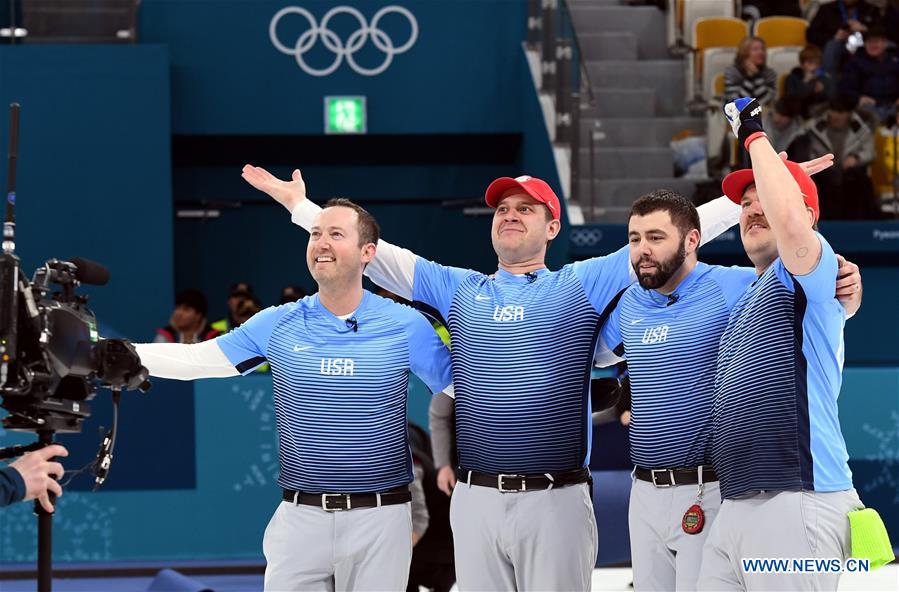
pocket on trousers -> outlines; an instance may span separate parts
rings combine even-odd
[[[818,522],[819,516],[818,500],[815,499],[814,493],[804,491],[800,491],[797,495],[799,502],[799,515],[802,521],[807,543],[812,557],[817,557],[818,547],[818,539],[820,535],[820,531]]]
[[[287,502],[281,502],[277,507],[264,531],[263,540],[263,553],[267,560],[268,561],[271,555],[270,552],[270,548],[274,541],[272,540],[275,535],[282,508]]]

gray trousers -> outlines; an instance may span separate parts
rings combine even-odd
[[[638,592],[653,590],[664,591],[688,591],[696,589],[702,559],[703,547],[721,505],[719,486],[717,482],[704,483],[702,505],[705,518],[703,530],[696,534],[688,534],[683,531],[682,524],[683,514],[696,502],[698,485],[682,485],[664,488],[659,488],[646,481],[635,480],[632,486],[629,505],[629,526],[634,585],[634,589]]]
[[[276,510],[265,531],[263,549],[267,563],[264,582],[265,592],[354,590],[402,591],[406,589],[412,552],[411,534],[412,533],[410,503],[337,512],[327,512],[319,508],[282,502]]]
[[[511,493],[502,493],[494,488],[471,486],[460,480],[453,491],[450,512],[454,541],[457,582],[461,591],[563,590],[568,591],[589,590],[597,551],[597,536],[595,520],[588,483],[553,489]]]
[[[744,498],[724,501],[705,545],[698,589],[711,591],[740,590],[837,590],[840,573],[751,573],[744,571],[741,559],[764,558],[793,559],[811,558],[844,560],[851,556],[849,513],[864,507],[853,489],[839,492],[779,491],[764,492]]]

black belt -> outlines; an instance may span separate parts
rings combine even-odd
[[[563,487],[588,482],[592,476],[588,468],[537,475],[511,474],[487,474],[461,469],[457,479],[463,483],[485,487],[495,488],[504,493],[548,489],[552,487]]]
[[[636,466],[634,474],[637,479],[649,482],[658,487],[669,487],[679,485],[699,484],[698,467],[667,469],[647,469]],[[717,476],[712,468],[703,466],[702,477],[703,483],[719,481]]]
[[[390,490],[383,493],[356,493],[346,494],[324,493],[315,494],[298,491],[284,489],[282,499],[290,503],[319,507],[327,512],[344,511],[359,508],[376,507],[406,503],[411,501],[411,494],[407,487],[403,487]]]

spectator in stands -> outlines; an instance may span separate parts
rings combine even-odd
[[[845,66],[840,83],[841,92],[857,100],[859,108],[872,111],[880,122],[889,125],[895,120],[899,98],[899,57],[893,52],[887,52],[888,41],[885,29],[880,25],[870,27],[865,34],[864,48],[858,50]]]
[[[279,303],[284,304],[297,301],[303,298],[307,295],[306,291],[301,287],[293,285],[288,285],[282,289]]]
[[[801,116],[807,119],[810,115],[810,108],[815,105],[825,103],[834,95],[834,79],[822,68],[822,52],[818,47],[810,45],[803,48],[799,55],[799,66],[793,69],[786,79],[784,87],[784,97],[797,100],[799,104]],[[776,145],[775,149],[780,150]]]
[[[175,302],[175,308],[166,327],[157,329],[154,343],[196,343],[217,337],[221,332],[215,329],[206,320],[207,306],[207,301],[202,292],[194,289],[188,289],[178,293]]]
[[[773,109],[765,110],[763,117],[764,128],[773,147],[778,151],[786,151],[793,141],[804,132],[804,123],[800,114],[800,104],[797,99],[784,97],[776,101]]]
[[[885,20],[886,30],[890,40],[894,45],[899,46],[899,0],[893,0],[886,6]]]
[[[234,327],[237,327],[241,325],[262,309],[260,301],[254,296],[251,296],[246,298],[241,302],[233,316]]]
[[[815,176],[814,180],[818,189],[821,215],[825,219],[875,219],[880,217],[872,182],[867,173],[867,167],[874,159],[874,140],[871,130],[854,109],[854,99],[843,95],[832,100],[827,111],[809,123],[806,134],[797,139],[788,151],[792,157],[801,158],[809,154],[819,155],[830,153],[835,154],[834,167]]]
[[[243,306],[245,300],[254,298],[252,286],[247,282],[242,281],[232,284],[227,302],[228,314],[225,318],[218,320],[211,325],[222,334],[227,333],[241,324],[237,320],[237,314],[240,307]]]
[[[766,65],[766,48],[765,43],[760,37],[745,37],[738,47],[734,63],[725,69],[725,102],[729,102],[739,97],[754,97],[763,105],[771,104],[776,99],[776,87],[777,73]]]
[[[870,25],[883,22],[879,9],[863,0],[835,0],[834,2],[822,4],[806,31],[807,42],[823,49],[823,68],[834,78],[838,77],[844,62],[849,56],[846,44],[852,34],[865,32]]]

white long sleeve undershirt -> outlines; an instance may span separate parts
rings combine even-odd
[[[190,380],[208,378],[221,378],[238,376],[239,372],[228,359],[214,339],[196,344],[155,343],[145,344],[134,344],[142,363],[148,370],[151,376],[182,380]]]
[[[416,255],[410,251],[379,239],[375,258],[365,268],[365,274],[378,285],[408,300],[412,300]],[[701,226],[701,245],[707,243],[738,223],[741,209],[739,205],[735,204],[724,195],[698,207]],[[309,231],[321,208],[307,198],[296,204],[290,214],[293,223]]]

